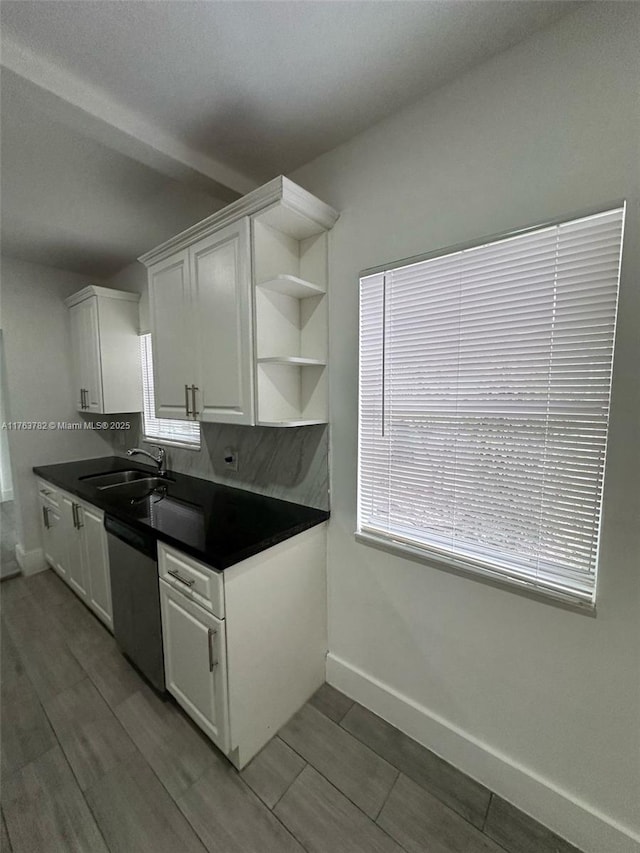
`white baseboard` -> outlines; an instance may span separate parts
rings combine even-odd
[[[621,825],[529,769],[503,754],[372,676],[330,653],[327,659],[327,681],[331,684],[494,792],[587,853],[640,853],[640,835],[632,829]]]
[[[42,548],[33,549],[29,551],[25,551],[22,545],[18,543],[15,550],[16,556],[16,560],[24,576],[32,575],[43,571],[48,568]]]

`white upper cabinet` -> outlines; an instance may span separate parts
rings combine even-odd
[[[277,178],[140,258],[148,268],[157,416],[227,423],[291,426],[327,422],[327,234],[339,214],[285,177]]]
[[[218,230],[189,247],[150,267],[149,277],[156,411],[157,417],[243,424],[253,423],[251,292],[249,257],[249,222],[247,217]]]
[[[149,270],[149,280],[153,354],[154,386],[157,416],[176,419],[191,419],[191,388],[197,372],[196,349],[190,345],[193,335],[189,263],[189,253],[185,250],[156,265]]]
[[[197,388],[193,396],[195,407],[194,416],[203,421],[246,424],[253,423],[251,289],[249,254],[249,219],[245,217],[237,222],[218,231],[194,245],[190,251],[192,289],[194,310],[194,331],[197,342]]]
[[[69,308],[71,331],[74,385],[76,403],[78,410],[99,413],[103,412],[103,392],[100,371],[100,361],[97,299],[93,297],[80,301]]]
[[[142,393],[138,328],[139,324],[138,309],[139,295],[90,285],[64,301],[69,309],[70,322],[74,397],[79,411],[95,414],[109,414],[142,411]]]

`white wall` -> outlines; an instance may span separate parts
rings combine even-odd
[[[9,407],[12,421],[76,422],[84,420],[75,409],[71,381],[71,358],[68,315],[63,299],[90,283],[85,277],[48,267],[3,257],[1,263],[2,307],[2,325],[8,384]],[[40,430],[11,430],[8,434],[14,477],[14,496],[16,500],[17,540],[27,554],[40,548],[40,534],[37,497],[32,466],[110,455],[110,447],[96,431]]]
[[[135,261],[104,282],[104,286],[141,294],[139,306],[140,324],[139,330],[141,334],[150,331],[149,306],[149,298],[147,269],[139,261]]]
[[[0,501],[9,501],[13,499],[13,487],[8,438],[8,431],[0,428]],[[4,423],[10,419],[10,415],[7,404],[8,398],[5,361],[1,326],[0,329],[0,424]]]
[[[639,537],[640,429],[638,330],[640,326],[638,56],[640,4],[600,3],[583,8],[417,104],[295,172],[292,177],[342,213],[331,234],[331,321],[332,511],[329,540],[330,680],[585,850],[597,853],[637,850],[640,837],[640,606]],[[395,557],[355,542],[356,506],[358,272],[365,268],[624,198],[629,200],[608,456],[597,618],[592,618],[429,566]]]

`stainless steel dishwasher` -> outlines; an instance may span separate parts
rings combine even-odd
[[[147,535],[112,517],[105,515],[104,525],[107,532],[111,581],[114,635],[119,648],[158,691],[165,691],[165,682],[156,538],[151,535]]]

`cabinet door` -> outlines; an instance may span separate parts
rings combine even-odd
[[[194,337],[193,333],[190,295],[188,253],[184,251],[154,266],[149,269],[149,286],[155,399],[157,416],[178,419],[193,419],[187,412],[185,386],[197,385]],[[191,397],[189,393],[188,406],[191,410]]]
[[[82,333],[84,337],[85,355],[85,371],[86,377],[84,386],[87,391],[85,399],[89,412],[98,413],[103,412],[102,377],[100,354],[99,322],[98,313],[98,301],[96,297],[92,297],[80,303],[82,310]]]
[[[72,359],[72,376],[74,399],[76,407],[79,411],[85,411],[83,390],[86,386],[85,367],[86,363],[86,336],[84,332],[82,303],[72,306],[69,310]]]
[[[112,607],[107,538],[103,523],[104,514],[93,506],[79,506],[78,514],[80,518],[82,538],[82,555],[87,586],[87,602],[94,612],[112,630]]]
[[[103,409],[99,334],[97,298],[91,297],[70,308],[70,324],[73,367],[72,371],[76,406],[79,411],[101,413]]]
[[[192,718],[209,736],[224,753],[229,751],[228,703],[226,665],[226,642],[224,621],[220,620],[174,590],[162,579],[160,583],[166,687]]]
[[[84,600],[87,598],[87,586],[85,578],[82,549],[81,527],[78,527],[78,521],[80,508],[70,495],[62,494],[61,507],[62,528],[66,539],[67,550],[66,554],[67,560],[66,567],[66,580],[77,595]]]
[[[253,397],[252,315],[249,233],[249,219],[245,218],[220,230],[190,248],[192,293],[196,331],[198,370],[196,405],[199,420],[227,423],[254,424]]]
[[[41,498],[39,502],[40,506],[40,515],[42,534],[43,550],[46,561],[63,579],[67,580],[65,552],[66,540],[60,510],[45,499]]]

